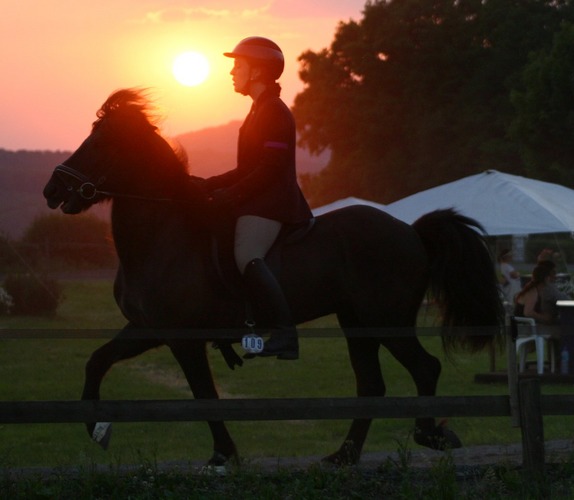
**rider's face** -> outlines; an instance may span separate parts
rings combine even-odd
[[[234,60],[234,64],[232,70],[229,72],[232,76],[233,84],[235,92],[243,94],[248,94],[248,88],[251,77],[251,68],[248,62],[245,58],[240,57],[236,57]]]

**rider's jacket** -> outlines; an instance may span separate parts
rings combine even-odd
[[[297,182],[295,157],[296,145],[295,123],[290,110],[276,94],[268,90],[258,97],[241,127],[239,132],[237,162],[236,168],[221,175],[206,179],[209,190],[224,189],[232,204],[233,214],[237,217],[244,215],[254,215],[292,224],[299,223],[312,218],[312,214]]]

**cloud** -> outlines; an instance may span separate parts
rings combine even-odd
[[[286,1],[274,0],[270,12],[273,16],[284,18],[318,19],[322,18],[339,19],[346,21],[349,17],[359,18],[361,13],[364,8],[366,0],[314,0],[312,3],[307,0],[292,0]]]
[[[194,7],[176,6],[171,6],[156,10],[146,12],[143,17],[133,21],[144,24],[150,23],[154,24],[167,23],[181,23],[200,20],[212,19],[225,19],[229,18],[244,19],[256,18],[267,14],[271,8],[272,2],[268,2],[262,5],[256,5],[252,7],[246,7],[245,4],[242,8],[238,9],[235,1],[232,7],[221,6],[219,7],[206,7],[198,6]]]

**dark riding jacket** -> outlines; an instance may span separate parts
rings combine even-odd
[[[237,168],[206,180],[207,190],[214,191],[223,189],[225,199],[231,204],[233,216],[254,215],[290,224],[300,223],[312,218],[312,214],[297,182],[295,153],[296,147],[295,123],[290,110],[276,94],[268,90],[257,98],[239,131],[237,161]]]

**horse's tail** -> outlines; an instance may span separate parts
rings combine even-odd
[[[459,214],[451,209],[433,211],[423,216],[414,222],[413,226],[421,238],[428,255],[430,264],[430,292],[441,308],[443,324],[443,346],[447,353],[457,348],[463,348],[475,352],[491,346],[496,339],[500,340],[501,325],[504,319],[504,313],[498,289],[494,263],[484,237],[484,229],[477,221]]]

